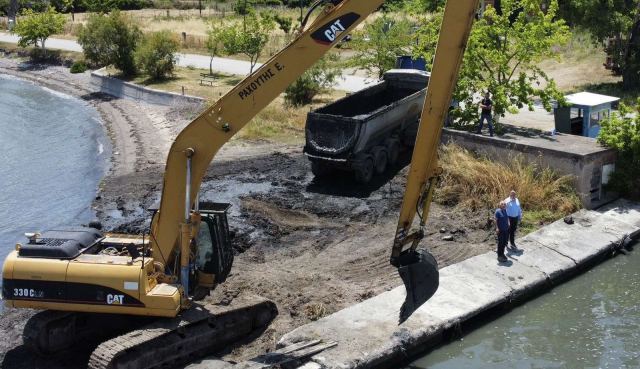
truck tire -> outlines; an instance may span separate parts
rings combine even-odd
[[[373,154],[375,170],[375,174],[381,174],[386,171],[388,162],[387,153],[386,148],[379,146],[373,149]]]
[[[396,139],[389,139],[391,140],[387,140],[386,144],[387,156],[388,165],[391,166],[395,166],[398,162],[399,157],[400,153],[400,142]]]
[[[370,157],[368,157],[362,161],[362,164],[355,168],[355,178],[358,183],[366,184],[370,182],[373,176],[375,168],[373,159]]]
[[[316,161],[312,161],[311,164],[311,170],[315,177],[323,177],[329,175],[331,172],[331,168],[327,165],[321,162]]]

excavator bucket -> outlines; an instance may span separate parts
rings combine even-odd
[[[406,298],[401,308],[399,318],[401,323],[408,319],[412,313],[433,296],[438,288],[439,284],[439,275],[437,263],[433,255],[425,250],[408,250],[402,253],[398,258],[398,269],[400,276],[404,283],[406,290]]]

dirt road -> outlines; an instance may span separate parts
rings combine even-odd
[[[243,293],[258,294],[273,300],[278,305],[279,315],[263,335],[241,347],[231,348],[223,355],[230,360],[245,359],[274,348],[276,341],[285,333],[295,327],[402,284],[388,260],[406,176],[408,156],[405,152],[402,164],[367,186],[356,185],[350,175],[339,173],[330,180],[315,180],[301,151],[301,145],[287,146],[272,143],[235,141],[223,150],[208,172],[201,191],[203,200],[231,203],[230,219],[236,256],[233,271],[226,284],[217,289],[208,299],[212,303],[226,302]],[[172,138],[188,119],[189,114],[183,109],[165,109],[101,97],[88,100],[100,111],[114,142],[115,159],[112,171],[104,180],[94,205],[97,215],[108,230],[140,233],[148,226],[147,208],[159,199],[164,157]],[[442,267],[493,249],[493,234],[487,226],[488,214],[457,214],[450,209],[435,205],[428,221],[428,235],[423,244],[429,246]],[[84,349],[50,361],[31,356],[21,345],[21,331],[29,312],[6,310],[0,319],[0,332],[6,339],[0,342],[0,359],[3,368],[66,367],[84,367],[88,353]],[[94,96],[87,85],[61,68],[19,71],[0,60],[0,73],[11,73],[42,82],[43,73],[61,89],[82,91],[80,96]],[[443,236],[453,236],[453,241],[443,241]]]

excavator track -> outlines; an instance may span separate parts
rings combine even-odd
[[[120,315],[89,313],[81,313],[47,310],[35,314],[27,322],[23,331],[23,342],[26,347],[40,356],[47,356],[56,355],[70,349],[94,346],[101,342],[143,325],[148,324],[157,318],[136,317]]]
[[[197,358],[220,350],[266,328],[278,312],[273,302],[255,297],[239,302],[235,299],[231,306],[195,305],[174,319],[162,319],[102,343],[94,351],[89,359],[88,368],[93,369],[137,369],[168,368],[187,363]]]

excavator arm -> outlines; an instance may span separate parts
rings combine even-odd
[[[444,119],[448,110],[468,39],[478,6],[478,0],[456,0],[447,1],[431,74],[418,130],[396,233],[391,254],[391,264],[399,268],[399,272],[407,290],[407,297],[400,313],[400,321],[405,320],[416,309],[430,298],[438,288],[437,264],[432,255],[417,249],[420,241],[424,236],[425,226],[440,170],[437,163],[438,151]],[[418,229],[411,231],[416,214],[420,217]]]
[[[154,259],[162,262],[165,266],[173,263],[176,249],[180,249],[183,256],[188,254],[188,248],[190,229],[190,211],[200,187],[202,179],[211,161],[220,148],[226,143],[257,114],[276,98],[292,83],[369,15],[381,6],[383,0],[320,0],[315,5],[328,4],[323,11],[293,42],[245,79],[188,125],[178,136],[172,145],[167,159],[160,207],[152,224],[152,243]],[[184,257],[181,266],[183,273],[188,266]],[[181,277],[183,285],[186,281]]]
[[[321,14],[290,44],[199,116],[180,133],[171,147],[167,161],[160,207],[152,224],[152,247],[154,259],[168,265],[180,254],[180,281],[187,292],[189,284],[189,257],[193,231],[191,210],[195,201],[204,175],[211,161],[220,148],[227,142],[255,116],[286,89],[294,80],[308,69],[345,35],[356,27],[370,14],[380,7],[384,0],[319,0],[312,6],[327,5]],[[417,245],[422,238],[437,176],[437,150],[440,139],[443,119],[447,111],[476,9],[479,0],[458,0],[447,4],[431,78],[421,119],[390,263],[398,267],[408,292],[404,314],[418,307],[434,293],[438,285],[437,265],[431,255],[417,250]],[[410,232],[416,213],[420,216],[419,230]]]

